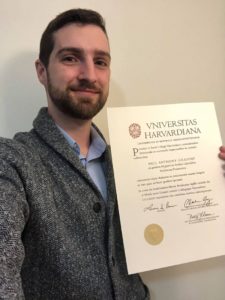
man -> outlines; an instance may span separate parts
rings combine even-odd
[[[110,72],[110,49],[103,19],[98,13],[90,10],[76,9],[64,12],[51,21],[42,35],[39,58],[36,63],[37,76],[45,88],[49,107],[41,109],[33,124],[33,128],[30,132],[17,134],[13,140],[0,139],[0,299],[66,299],[91,300],[95,299],[110,300],[114,299],[131,300],[149,299],[149,293],[138,275],[128,275],[126,266],[117,205],[110,151],[99,131],[92,122],[92,118],[99,112],[104,105],[108,96]]]

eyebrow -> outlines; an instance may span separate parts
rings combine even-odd
[[[65,48],[61,48],[56,54],[58,56],[65,52],[69,52],[77,54],[81,54],[84,55],[85,53],[84,49],[83,48],[71,47],[63,47]],[[111,57],[109,52],[102,50],[96,49],[95,51],[94,49],[94,54],[97,55],[104,56],[108,57],[109,60],[111,60]]]

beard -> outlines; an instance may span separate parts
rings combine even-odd
[[[47,90],[48,88],[48,93],[54,105],[64,114],[76,119],[89,120],[93,118],[104,106],[106,102],[108,95],[108,91],[104,94],[101,89],[96,87],[96,85],[92,83],[87,80],[80,81],[77,85],[73,85],[69,86],[64,90],[59,89],[53,85],[49,76],[48,77],[48,83]],[[99,97],[94,100],[90,97],[83,97],[74,95],[75,92],[81,90],[90,89],[96,92],[96,97]]]

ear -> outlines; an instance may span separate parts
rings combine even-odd
[[[42,85],[43,84],[45,86],[46,86],[47,80],[47,71],[45,66],[44,65],[40,60],[41,59],[37,59],[35,62],[35,65],[38,78]]]

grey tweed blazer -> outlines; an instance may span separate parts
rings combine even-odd
[[[17,134],[13,140],[5,139],[0,139],[0,299],[39,299],[46,300],[50,299],[107,300],[140,300],[149,299],[149,293],[138,275],[128,275],[126,266],[119,219],[110,153],[108,147],[105,153],[104,158],[107,167],[106,173],[108,192],[108,200],[107,209],[101,195],[84,168],[48,114],[45,107],[39,113],[33,124],[34,128],[30,132]]]

